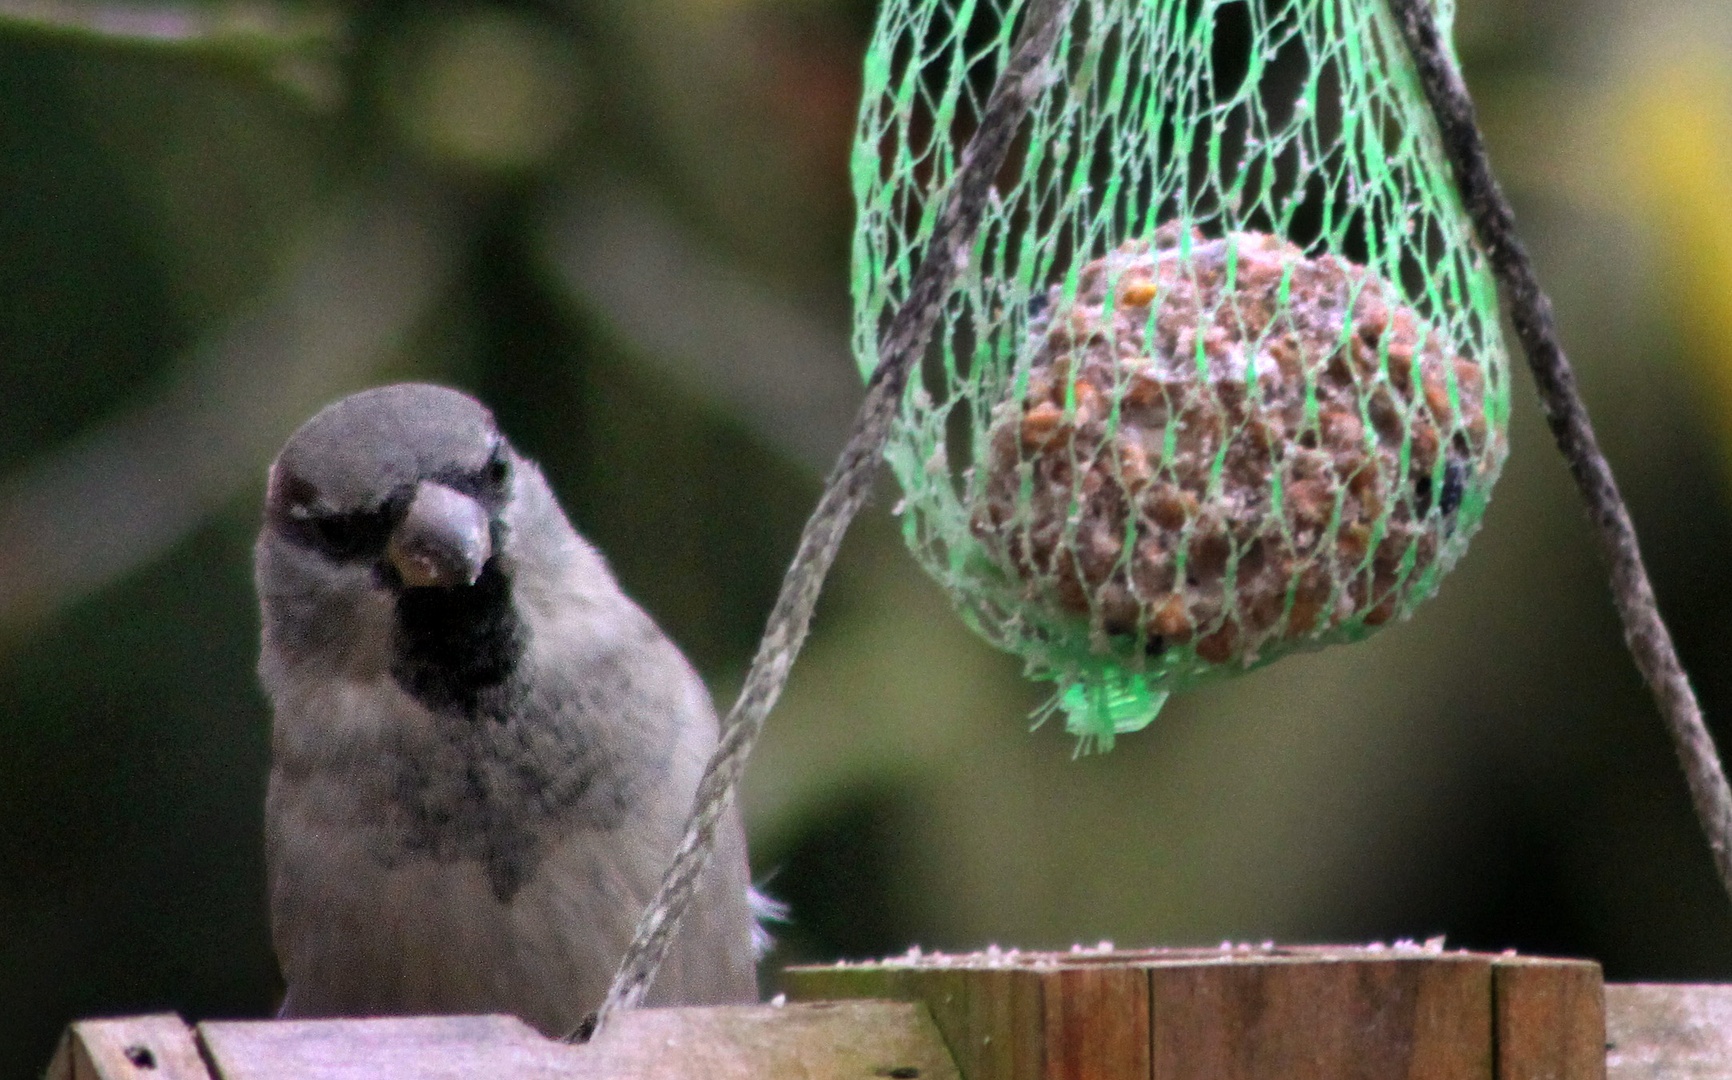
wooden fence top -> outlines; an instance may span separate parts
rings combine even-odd
[[[1225,942],[1215,947],[1183,947],[1120,949],[1109,942],[1050,951],[992,947],[962,954],[912,948],[905,953],[880,959],[794,966],[786,970],[793,973],[875,970],[1048,970],[1066,968],[1113,967],[1145,969],[1208,966],[1251,966],[1385,962],[1467,963],[1499,966],[1557,966],[1599,969],[1596,961],[1532,956],[1509,950],[1497,954],[1444,947],[1441,937],[1427,942],[1399,941],[1392,944],[1350,945],[1287,945]]]
[[[789,969],[790,994],[799,1000],[882,999],[925,1003],[966,1080],[1382,1080],[1601,1080],[1605,1075],[1605,1020],[1600,968],[1594,962],[1448,950],[1436,941],[1388,946],[1226,946],[1215,949],[1116,950],[1109,945],[1052,953],[992,949],[962,956],[912,951],[887,960]]]
[[[1660,1080],[1732,1080],[1732,985],[1603,985],[1593,962],[1443,951],[1434,947],[1260,947],[1204,950],[1079,950],[1054,954],[996,950],[962,956],[913,952],[883,961],[790,969],[793,1005],[635,1010],[586,1046],[545,1039],[514,1017],[476,1016],[309,1021],[216,1021],[190,1026],[172,1015],[82,1021],[70,1026],[49,1068],[49,1080],[258,1080],[380,1078],[583,1080],[798,1077],[804,1080],[1396,1080]]]

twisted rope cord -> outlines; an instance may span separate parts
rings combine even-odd
[[[654,900],[646,910],[594,1023],[571,1034],[579,1039],[603,1028],[618,1011],[640,1004],[664,958],[713,845],[715,829],[731,798],[768,711],[774,706],[808,630],[817,597],[849,523],[870,494],[887,436],[912,371],[925,351],[939,312],[967,261],[994,179],[1029,108],[1044,86],[1048,59],[1075,0],[1032,0],[1018,40],[991,93],[977,129],[966,147],[907,297],[880,344],[880,359],[847,443],[805,528],[740,695],[721,725],[720,741],[699,783],[687,829]]]
[[[1456,182],[1505,296],[1550,428],[1576,482],[1610,573],[1611,588],[1629,651],[1653,695],[1684,772],[1692,800],[1724,887],[1732,896],[1732,792],[1699,705],[1659,610],[1640,552],[1635,529],[1610,467],[1599,446],[1571,367],[1557,337],[1551,302],[1539,285],[1530,260],[1516,234],[1513,211],[1492,174],[1470,95],[1442,39],[1429,0],[1389,0],[1437,123]]]

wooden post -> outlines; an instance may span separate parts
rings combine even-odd
[[[1732,985],[1676,984],[1613,984],[1606,987],[1608,1075],[1614,1080],[1732,1080]]]
[[[1599,967],[1591,962],[1487,955],[1414,946],[1385,948],[1253,948],[1045,953],[991,951],[963,956],[919,954],[873,963],[790,969],[791,992],[799,999],[880,998],[927,1003],[966,1080],[1455,1080],[1600,1080],[1605,1076],[1604,1023]]]
[[[157,1014],[127,1018],[83,1021],[72,1024],[64,1034],[46,1073],[47,1080],[210,1080],[191,1029],[175,1014]]]
[[[1494,961],[1495,1044],[1498,1052],[1498,1080],[1553,1080],[1564,1078],[1604,1076],[1607,1035],[1607,996],[1611,988],[1603,986],[1598,964],[1547,961],[1504,955]]]
[[[580,1046],[547,1039],[516,1018],[504,1016],[440,1016],[337,1020],[204,1022],[192,1028],[174,1015],[77,1022],[70,1027],[47,1071],[49,1080],[694,1080],[765,1080],[784,1076],[815,1080],[958,1080],[958,1073],[924,1007],[882,1001],[797,1005],[633,1010],[623,1015],[592,1043]]]

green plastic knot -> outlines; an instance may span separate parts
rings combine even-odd
[[[1066,730],[1079,738],[1078,753],[1112,749],[1116,735],[1140,731],[1155,719],[1169,696],[1169,691],[1154,688],[1143,674],[1108,669],[1080,678],[1062,679],[1056,703],[1066,713]]]

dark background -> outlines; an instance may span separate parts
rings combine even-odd
[[[264,1016],[280,990],[266,932],[259,836],[269,720],[251,670],[257,641],[249,562],[265,464],[293,427],[327,399],[404,376],[454,383],[491,402],[519,447],[542,462],[575,519],[728,703],[860,389],[847,349],[848,153],[871,5],[862,0],[636,0],[626,3],[61,8],[49,23],[12,16],[0,0],[0,1060],[7,1075],[33,1075],[70,1018],[170,1008],[193,1018]],[[1058,726],[1025,730],[1043,692],[969,634],[899,546],[886,491],[853,532],[743,792],[759,874],[793,909],[772,964],[925,948],[1417,939],[1598,958],[1610,979],[1721,979],[1732,975],[1732,922],[1656,715],[1625,655],[1581,513],[1518,366],[1512,457],[1475,549],[1417,617],[1361,645],[1300,657],[1174,701],[1152,729],[1081,761]],[[1732,17],[1723,4],[1668,0],[1463,0],[1458,41],[1489,139],[1642,534],[1661,600],[1713,722],[1732,700],[1732,75]],[[96,10],[131,19],[98,34],[76,25]]]

